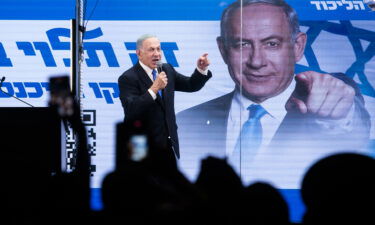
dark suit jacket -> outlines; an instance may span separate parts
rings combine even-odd
[[[329,129],[325,129],[320,125],[316,123],[316,118],[296,113],[288,113],[274,135],[271,142],[268,146],[269,154],[277,155],[277,157],[266,156],[271,160],[277,159],[279,164],[289,164],[291,169],[293,162],[291,155],[297,158],[296,165],[299,159],[304,160],[306,157],[312,160],[320,157],[325,153],[331,153],[337,150],[354,150],[363,147],[368,141],[370,126],[369,114],[364,107],[364,102],[360,92],[353,81],[342,74],[332,74],[355,88],[356,92],[355,103],[355,115],[351,123],[352,130],[348,132],[344,131],[337,132],[333,132]],[[220,157],[225,157],[226,151],[227,122],[234,92],[228,94],[188,109],[177,114],[181,147],[181,158],[180,163],[183,169],[187,166],[186,173],[197,173],[200,160],[209,155]],[[188,174],[192,179],[195,175]]]
[[[145,122],[147,131],[151,138],[151,141],[159,147],[168,147],[170,144],[179,159],[179,145],[178,140],[176,120],[174,108],[174,91],[194,92],[200,90],[208,79],[212,76],[211,72],[209,71],[207,76],[202,75],[196,69],[190,78],[178,73],[170,64],[163,64],[162,69],[166,74],[168,79],[168,83],[166,87],[162,92],[163,97],[162,98],[158,95],[155,101],[147,90],[152,86],[152,82],[144,70],[138,62],[136,65],[126,71],[119,77],[118,81],[120,93],[120,98],[125,114],[125,122],[140,120]]]

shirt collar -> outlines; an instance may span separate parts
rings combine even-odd
[[[295,80],[293,79],[289,86],[281,93],[264,101],[260,104],[268,113],[269,115],[279,121],[283,120],[287,112],[285,108],[285,105],[287,101],[291,95],[295,87]],[[243,111],[247,111],[247,107],[248,107],[252,104],[259,104],[254,102],[240,94],[240,92],[236,89],[233,100],[232,105],[232,107],[237,108],[237,110]]]
[[[152,73],[153,69],[150,68],[144,64],[140,61],[139,62],[141,66],[145,71],[148,76],[151,77],[152,77]]]

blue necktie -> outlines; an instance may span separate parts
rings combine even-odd
[[[157,73],[155,69],[153,70],[152,71],[153,81],[155,81]],[[159,90],[158,93],[160,96],[161,98],[162,96],[162,90]]]
[[[248,120],[244,123],[242,127],[241,132],[237,140],[233,156],[235,160],[239,158],[241,162],[239,166],[242,167],[241,164],[246,164],[252,161],[257,151],[261,144],[262,140],[262,128],[260,120],[267,112],[261,105],[253,104],[247,108],[249,111],[249,116]]]

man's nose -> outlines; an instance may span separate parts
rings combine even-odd
[[[247,66],[251,67],[252,68],[257,69],[262,67],[266,65],[266,61],[265,56],[263,49],[259,46],[254,46],[249,54],[248,59],[246,62]]]
[[[161,51],[155,50],[153,54],[155,56],[160,57],[161,55]]]

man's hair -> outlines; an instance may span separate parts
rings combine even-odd
[[[283,0],[237,0],[237,1],[228,6],[223,12],[221,19],[221,39],[222,37],[225,43],[227,40],[227,28],[228,24],[227,23],[230,16],[234,11],[242,7],[257,3],[262,3],[271,5],[279,7],[281,7],[287,17],[291,32],[291,38],[293,42],[296,39],[297,35],[300,31],[297,13],[296,12],[292,7]]]
[[[145,34],[141,36],[137,39],[136,44],[136,48],[138,51],[141,47],[142,48],[143,43],[146,39],[153,38],[157,38],[157,36],[152,34]]]

